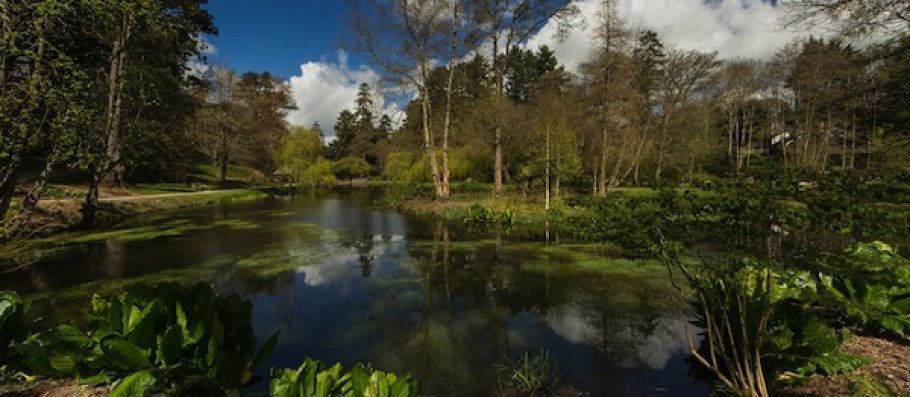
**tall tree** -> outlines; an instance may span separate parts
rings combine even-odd
[[[618,13],[618,6],[616,0],[601,0],[597,16],[597,23],[594,34],[596,44],[593,57],[583,68],[590,77],[593,102],[599,112],[600,141],[599,165],[595,168],[596,194],[602,197],[606,196],[610,186],[616,180],[609,175],[611,138],[618,138],[620,127],[627,121],[623,119],[620,98],[628,95],[628,79],[621,76],[629,72],[629,55],[630,33]],[[621,157],[617,154],[615,162],[621,161]]]
[[[491,48],[492,71],[496,100],[501,101],[505,98],[506,74],[515,58],[510,52],[526,42],[529,37],[540,30],[547,22],[557,21],[559,33],[565,33],[574,21],[574,17],[578,14],[578,8],[568,0],[469,0],[465,11],[471,16],[471,20],[479,26],[484,38]],[[493,141],[494,163],[493,170],[494,194],[501,194],[503,179],[503,124],[500,118],[493,127]]]
[[[181,80],[186,78],[186,66],[189,60],[200,55],[201,49],[198,38],[203,34],[215,32],[211,17],[201,6],[206,0],[195,0],[175,3],[158,0],[128,0],[108,2],[95,0],[82,3],[85,8],[81,20],[87,41],[98,44],[100,51],[90,52],[92,67],[103,67],[105,72],[99,75],[98,87],[104,87],[98,94],[103,116],[98,127],[99,145],[93,148],[94,158],[86,163],[91,175],[88,192],[82,208],[84,225],[93,224],[98,200],[98,189],[101,184],[122,185],[124,176],[124,109],[131,111],[133,119],[141,118],[147,106],[141,87],[150,82],[142,78],[141,70],[148,70],[153,64],[166,71],[171,78]],[[155,49],[155,57],[148,57],[142,49]]]

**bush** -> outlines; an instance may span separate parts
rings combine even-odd
[[[350,180],[369,176],[372,172],[372,168],[368,162],[361,158],[357,157],[346,157],[333,163],[332,167],[332,171],[335,177],[342,180]]]

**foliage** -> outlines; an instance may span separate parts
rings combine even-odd
[[[372,168],[370,164],[364,159],[357,157],[346,157],[332,163],[332,171],[335,177],[341,180],[351,180],[357,178],[362,178],[370,175]]]
[[[271,337],[257,354],[251,323],[251,303],[236,296],[219,296],[209,285],[200,283],[190,289],[174,284],[162,284],[155,286],[138,285],[115,297],[103,298],[96,296],[82,326],[62,325],[32,335],[16,346],[26,367],[37,374],[56,377],[75,377],[90,383],[98,383],[126,376],[112,389],[112,395],[139,395],[153,391],[162,391],[175,395],[224,395],[247,384],[252,379],[252,370],[267,357],[277,340],[277,333]]]
[[[460,218],[466,223],[475,224],[502,225],[509,226],[514,224],[516,220],[516,212],[510,209],[505,209],[500,211],[488,208],[476,203],[465,208]]]
[[[296,369],[284,369],[272,368],[270,372],[271,379],[269,387],[271,397],[294,397],[301,396],[324,397],[406,397],[417,396],[417,382],[406,376],[400,377],[394,374],[375,370],[368,366],[358,365],[347,372],[342,372],[341,364],[336,364],[328,368],[321,362],[308,358]]]
[[[497,366],[499,378],[500,396],[545,396],[550,395],[557,390],[559,383],[556,364],[548,351],[542,350],[537,354],[532,355],[526,352],[515,361],[507,357],[505,363]]]
[[[284,140],[276,156],[276,161],[280,168],[279,171],[288,175],[301,189],[312,189],[319,185],[335,183],[331,162],[322,157],[323,149],[322,138],[319,131],[297,127]]]
[[[418,155],[408,152],[392,152],[387,157],[383,175],[389,180],[394,182],[411,183],[425,182],[429,179],[427,177],[428,171],[423,156]]]
[[[9,291],[0,291],[0,362],[8,362],[15,359],[16,350],[11,347],[27,337],[29,328],[25,316],[28,306],[15,292]]]
[[[840,314],[848,324],[855,324],[861,328],[873,332],[886,331],[906,338],[910,337],[910,261],[901,257],[892,247],[880,242],[875,242],[870,244],[859,244],[850,248],[842,255],[829,260],[825,267],[831,270],[830,274],[820,274],[820,283],[823,287],[823,300]]]
[[[694,324],[705,331],[701,348],[696,348],[690,334],[690,352],[698,363],[711,372],[720,383],[722,389],[739,396],[767,396],[785,373],[803,376],[819,372],[831,375],[849,371],[866,364],[864,360],[844,353],[838,350],[843,340],[822,318],[808,309],[815,295],[815,282],[807,272],[794,272],[777,269],[772,264],[750,260],[704,264],[696,268],[676,262],[676,266],[685,273],[696,296],[695,303],[697,318]]]

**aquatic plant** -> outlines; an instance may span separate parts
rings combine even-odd
[[[270,373],[270,379],[269,389],[271,397],[296,397],[300,396],[319,397],[406,397],[417,396],[417,382],[407,376],[398,376],[394,374],[375,370],[369,366],[357,365],[344,374],[341,364],[337,363],[330,367],[326,367],[322,362],[307,358],[297,369],[287,369],[271,368]]]
[[[506,357],[503,364],[496,365],[499,378],[499,395],[506,396],[548,396],[558,388],[559,382],[556,363],[548,351],[542,350],[538,353],[532,355],[527,351],[515,360]]]

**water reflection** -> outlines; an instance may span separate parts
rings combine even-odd
[[[378,367],[416,376],[425,394],[443,396],[485,396],[497,383],[495,365],[526,351],[550,350],[566,384],[594,396],[707,396],[707,388],[687,377],[682,322],[689,315],[663,268],[611,259],[592,249],[516,241],[513,235],[478,234],[436,219],[412,217],[371,206],[371,195],[355,194],[232,206],[208,213],[200,209],[190,214],[198,225],[226,219],[255,223],[256,228],[203,227],[191,233],[146,241],[106,241],[62,251],[34,269],[40,276],[14,275],[2,282],[11,283],[19,276],[31,280],[23,290],[59,290],[52,295],[58,301],[76,286],[80,293],[102,290],[121,277],[169,278],[212,281],[221,291],[241,293],[254,301],[254,325],[258,336],[280,329],[283,336],[266,366],[295,367],[304,356],[345,363],[372,362]],[[99,278],[113,281],[79,285]]]

